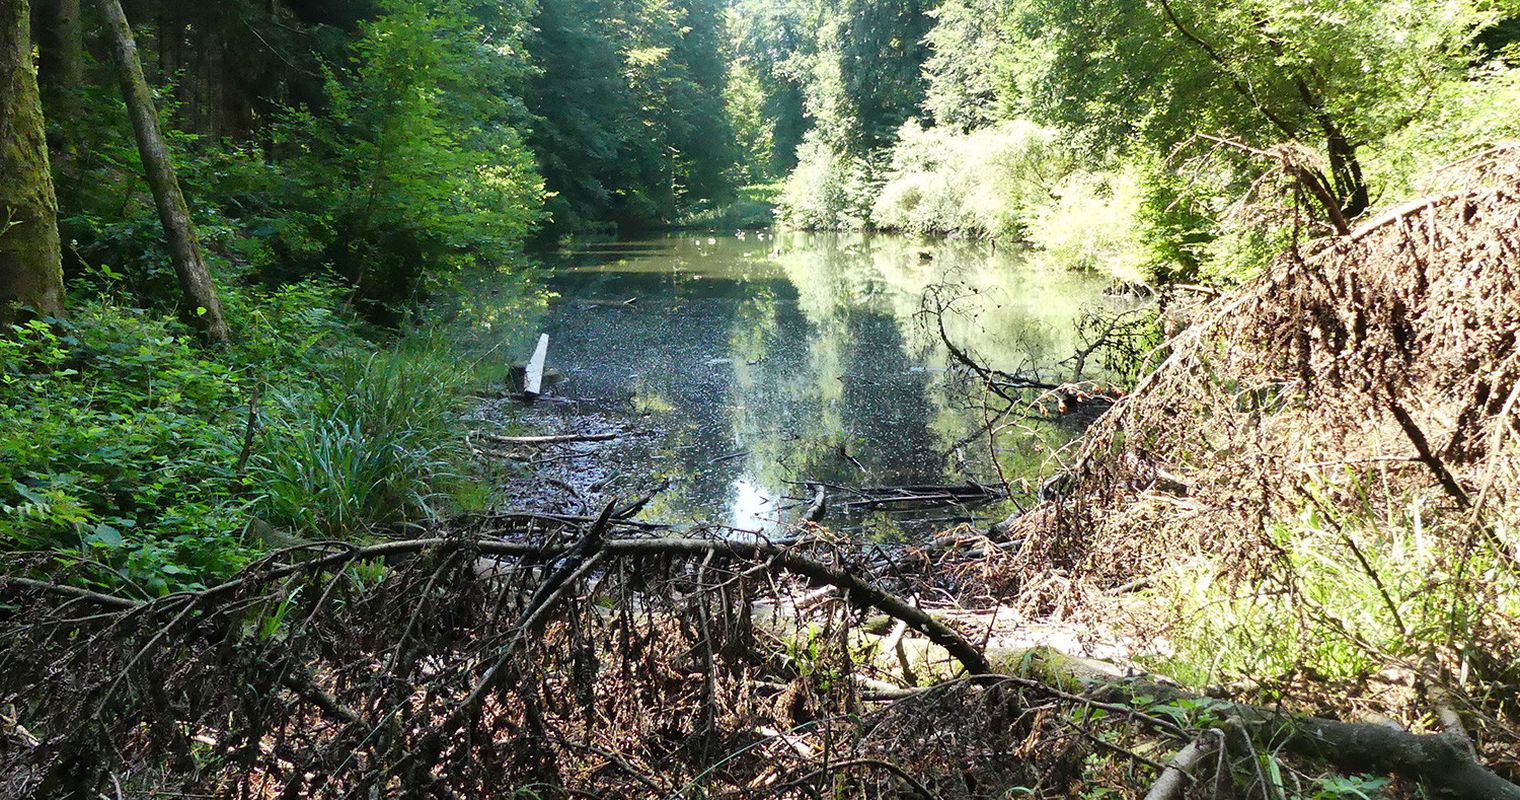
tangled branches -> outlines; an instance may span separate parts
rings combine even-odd
[[[1417,709],[1431,693],[1454,691],[1466,717],[1514,759],[1520,758],[1514,685],[1520,621],[1515,605],[1520,513],[1520,188],[1520,148],[1511,146],[1465,162],[1450,191],[1390,211],[1347,233],[1286,252],[1268,273],[1205,311],[1202,319],[1170,342],[1166,361],[1095,425],[1044,503],[1009,526],[1021,546],[1011,553],[1003,585],[1031,608],[1112,615],[1123,597],[1161,575],[1225,586],[1220,604],[1206,610],[1188,606],[1187,594],[1146,623],[1156,635],[1185,641],[1204,628],[1213,639],[1280,634],[1304,644],[1253,682],[1277,686],[1318,669],[1323,684],[1324,654],[1337,647],[1348,692],[1365,693],[1378,671],[1397,675],[1380,708]]]
[[[19,601],[5,619],[3,699],[16,711],[4,760],[7,796],[89,797],[111,785],[244,797],[515,797],[524,788],[545,796],[684,796],[696,786],[776,785],[785,797],[845,771],[885,786],[916,784],[892,761],[871,754],[851,716],[860,708],[848,607],[883,609],[979,672],[988,667],[980,651],[943,622],[854,575],[837,553],[815,557],[764,542],[711,539],[605,538],[617,524],[605,514],[588,527],[568,526],[538,542],[506,541],[474,531],[361,547],[325,544],[283,552],[227,583],[146,603],[21,578],[3,581],[4,594]],[[786,575],[832,587],[846,600],[818,627],[775,628],[789,606]],[[772,629],[757,629],[753,609],[768,596]],[[792,750],[795,764],[774,765],[776,750]]]
[[[1226,717],[1245,737],[1210,748],[1248,753],[1258,740],[1328,763],[1374,768],[1502,800],[1520,799],[1520,790],[1476,764],[1451,736],[1421,736],[1213,701],[1042,649],[999,654],[997,665],[956,628],[854,573],[837,550],[811,554],[762,542],[690,538],[609,538],[612,505],[593,523],[532,544],[467,533],[359,547],[328,544],[284,552],[225,584],[144,603],[36,580],[8,579],[0,589],[18,603],[3,628],[7,653],[0,690],[15,713],[1,766],[8,796],[92,798],[103,790],[238,797],[810,797],[826,789],[835,796],[968,798],[1020,788],[1061,794],[1107,770],[1112,783],[1184,786],[1196,779],[1144,755],[1132,744],[1159,736],[1180,745]],[[852,609],[881,611],[931,642],[941,671],[957,665],[965,674],[925,688],[888,686]],[[786,589],[789,574],[838,592],[838,603],[810,607]]]

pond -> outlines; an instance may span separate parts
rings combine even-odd
[[[925,315],[926,296],[951,301],[943,322],[949,338],[987,364],[1054,382],[1070,379],[1082,314],[1113,303],[1100,276],[1040,268],[1024,252],[977,243],[914,239],[890,235],[751,232],[684,232],[642,240],[577,245],[555,255],[546,282],[554,294],[541,327],[551,338],[549,365],[567,377],[554,391],[576,402],[542,404],[523,419],[538,431],[574,430],[576,416],[620,417],[625,429],[655,431],[611,455],[589,448],[571,475],[639,475],[644,484],[668,477],[669,484],[643,513],[646,519],[713,522],[747,530],[771,529],[814,481],[847,486],[998,482],[999,467],[1009,478],[1034,476],[1052,449],[1068,441],[1080,427],[1055,416],[1008,427],[992,445],[980,434],[988,419],[973,385],[958,376],[940,338],[937,315]]]

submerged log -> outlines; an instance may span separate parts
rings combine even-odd
[[[811,502],[804,510],[800,518],[803,522],[818,523],[824,519],[827,509],[827,496],[826,487],[820,483],[810,484],[813,494]]]
[[[540,446],[575,443],[612,441],[620,437],[617,433],[600,433],[598,434],[574,434],[531,436],[504,436],[493,434],[484,434],[483,438],[498,444]]]

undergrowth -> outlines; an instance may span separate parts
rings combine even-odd
[[[1478,542],[1456,557],[1443,543],[1461,537],[1461,522],[1438,510],[1439,498],[1418,495],[1387,500],[1387,507],[1327,511],[1328,504],[1307,503],[1297,517],[1273,523],[1268,532],[1281,558],[1261,579],[1241,581],[1231,575],[1238,568],[1219,556],[1203,556],[1178,565],[1160,578],[1162,601],[1182,623],[1168,632],[1175,649],[1159,661],[1162,672],[1199,687],[1249,675],[1264,685],[1286,688],[1306,681],[1342,687],[1371,680],[1397,695],[1398,676],[1378,673],[1393,664],[1395,672],[1421,667],[1439,654],[1469,669],[1468,658],[1490,646],[1490,617],[1515,618],[1520,590],[1520,576],[1505,568],[1500,553]],[[1482,576],[1483,592],[1472,592],[1471,576]]]
[[[0,337],[0,542],[7,549],[70,565],[79,582],[151,596],[203,584],[240,568],[273,543],[249,529],[279,531],[283,542],[296,538],[354,538],[438,512],[442,493],[484,501],[473,486],[453,425],[473,373],[460,367],[448,337],[426,332],[374,334],[367,339],[352,316],[340,310],[341,290],[329,284],[306,282],[271,291],[234,287],[224,295],[239,338],[229,349],[208,351],[195,342],[191,331],[169,317],[135,307],[109,294],[75,304],[68,320],[37,320]]]
[[[734,197],[720,202],[701,201],[690,211],[682,215],[674,224],[676,228],[752,229],[770,227],[775,221],[777,199],[781,189],[781,183],[745,185],[738,189]]]

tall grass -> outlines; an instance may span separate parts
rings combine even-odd
[[[349,538],[434,516],[441,487],[456,476],[458,430],[457,395],[469,374],[459,368],[445,342],[435,336],[406,340],[394,351],[369,354],[350,352],[337,359],[327,375],[316,376],[320,387],[314,402],[296,396],[281,398],[282,421],[266,429],[261,454],[253,464],[254,482],[263,492],[256,507],[266,521],[296,533],[331,538]]]

